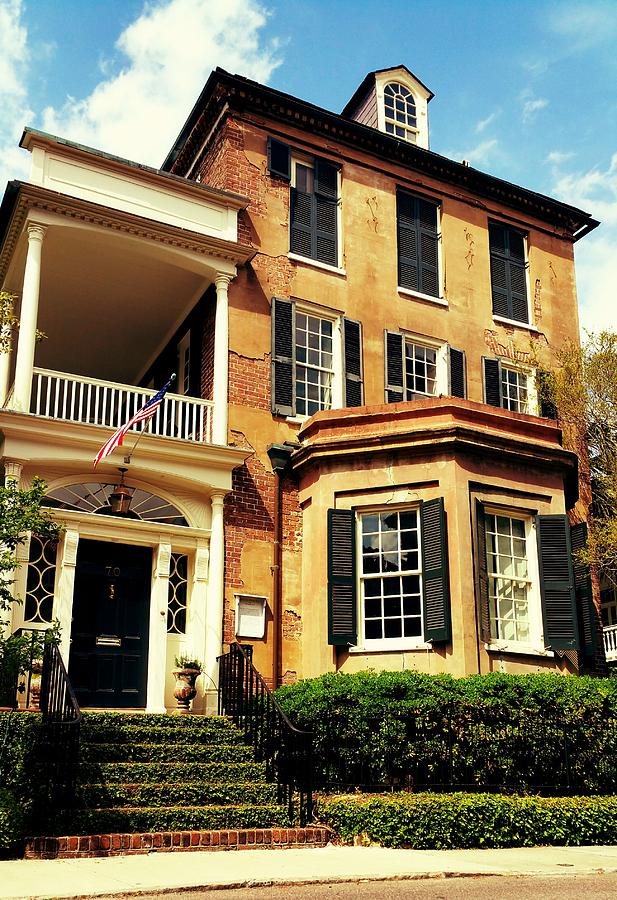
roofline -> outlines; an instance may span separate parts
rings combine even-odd
[[[403,69],[428,93],[427,104],[436,95],[406,66],[402,64],[400,65],[377,70],[368,73],[346,104],[341,113],[341,116],[348,118],[353,110],[364,98],[372,85],[376,76],[391,71]]]
[[[382,132],[241,76],[233,75],[218,67],[210,76],[163,165],[163,170],[168,170],[177,161],[219,86],[225,90],[227,103],[240,110],[246,107],[257,110],[265,116],[302,127],[304,117],[313,132],[357,149],[365,150],[375,155],[461,187],[478,196],[492,200],[564,229],[576,240],[595,229],[600,223],[589,214],[573,206],[498,178]],[[195,138],[201,148],[203,133]]]

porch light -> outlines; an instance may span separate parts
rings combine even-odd
[[[129,511],[133,495],[135,488],[126,485],[124,479],[127,469],[121,466],[118,470],[121,474],[121,479],[119,483],[114,486],[114,490],[109,497],[109,502],[112,513],[116,515],[127,515]]]

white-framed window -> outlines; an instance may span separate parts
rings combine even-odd
[[[527,373],[515,368],[502,364],[501,369],[501,379],[502,401],[503,408],[516,412],[525,413],[529,412],[529,396],[528,385],[529,377]]]
[[[445,384],[447,377],[446,364],[445,345],[423,343],[417,338],[404,336],[404,377],[405,399],[410,400],[415,398],[419,395],[434,396],[438,394],[448,392]]]
[[[508,360],[496,359],[485,357],[483,361],[485,403],[518,413],[524,413],[532,415],[539,415],[540,411],[535,368],[522,366]]]
[[[407,507],[402,509],[372,510],[358,514],[359,579],[360,627],[359,635],[363,649],[395,649],[423,643],[422,593],[422,579],[420,541],[420,516],[418,507]]]
[[[488,596],[491,644],[500,645],[515,645],[540,649],[542,644],[542,617],[539,586],[539,573],[534,520],[531,516],[520,515],[508,510],[489,508],[485,510],[486,559],[488,582]]]
[[[334,389],[339,387],[340,377],[335,380],[335,363],[334,340],[340,345],[340,327],[337,321],[308,312],[296,306],[295,336],[295,366],[296,412],[298,416],[310,416],[321,410],[333,408]],[[340,364],[340,346],[336,361]]]
[[[384,106],[384,123],[386,132],[404,140],[415,143],[417,132],[417,115],[415,99],[411,91],[403,85],[397,82],[390,82],[384,88],[383,102]]]
[[[409,333],[385,331],[384,359],[385,363],[385,399],[387,403],[415,400],[425,397],[443,396],[466,397],[466,373],[465,354],[443,341]]]
[[[613,587],[602,587],[600,592],[601,606],[601,613],[602,623],[604,627],[608,627],[617,625],[617,593]]]

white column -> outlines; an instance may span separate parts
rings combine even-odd
[[[206,656],[207,599],[209,566],[209,548],[205,541],[199,543],[195,553],[187,614],[187,653],[205,664]],[[198,693],[192,705],[192,711],[196,713],[205,712],[204,693],[213,689],[204,672],[197,681]]]
[[[4,407],[8,393],[11,352],[12,348],[12,326],[6,323],[2,328],[0,339],[0,409]]]
[[[213,714],[216,710],[216,689],[218,685],[218,666],[217,657],[222,653],[223,633],[224,586],[224,563],[225,559],[224,536],[224,491],[215,491],[211,497],[212,514],[211,527],[206,630],[205,661],[204,671],[206,706],[206,711]]]
[[[147,698],[146,711],[150,713],[166,713],[165,700],[165,681],[167,674],[167,616],[171,551],[171,544],[160,543],[155,558],[152,583],[150,607],[147,688]]]
[[[212,442],[217,445],[227,445],[228,439],[228,363],[229,341],[228,288],[231,279],[230,275],[218,274],[215,279],[216,291],[217,295],[215,321],[214,350],[213,399],[214,404],[213,417]]]
[[[60,650],[63,661],[68,670],[69,662],[72,616],[77,555],[79,540],[79,532],[74,529],[68,528],[63,531],[57,555],[57,567],[54,597],[53,616],[60,622]]]
[[[19,333],[17,349],[14,392],[12,404],[13,409],[29,412],[35,350],[35,343],[38,313],[42,244],[46,230],[45,226],[33,223],[27,226],[28,238],[28,248],[26,260],[21,304]]]

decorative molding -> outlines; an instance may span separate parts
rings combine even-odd
[[[206,547],[201,547],[196,550],[195,556],[194,575],[194,580],[197,582],[207,582],[209,573],[209,549]]]
[[[171,558],[171,544],[167,543],[160,543],[157,551],[155,573],[156,577],[161,578],[169,578]]]
[[[23,469],[23,464],[14,460],[4,459],[4,474],[5,486],[8,486],[8,482],[15,482],[19,485],[21,481],[21,477]]]
[[[63,566],[76,566],[79,540],[79,531],[75,529],[66,529],[64,532],[64,539],[62,563]]]

